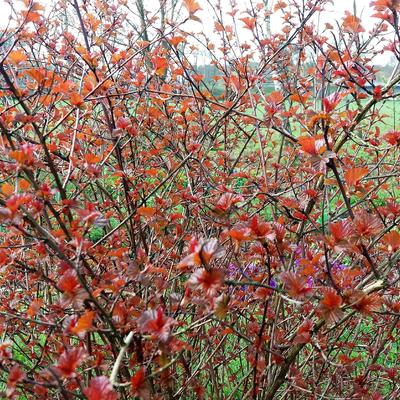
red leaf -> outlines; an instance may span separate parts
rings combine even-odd
[[[386,141],[391,145],[399,145],[400,143],[400,131],[389,131],[391,132],[387,132],[384,136]]]
[[[324,112],[329,113],[333,111],[343,98],[343,94],[342,94],[338,92],[335,92],[330,95],[322,100]]]
[[[145,368],[143,367],[139,369],[131,379],[131,386],[134,393],[135,396],[136,394],[137,389],[141,387],[145,382]]]
[[[161,306],[156,310],[151,310],[143,312],[141,316],[137,322],[139,328],[141,332],[145,332],[155,336],[159,340],[162,342],[167,342],[170,336],[171,327],[176,321],[172,318],[166,317]]]
[[[7,388],[13,388],[20,382],[25,378],[26,374],[22,371],[20,366],[18,365],[14,365],[10,370],[7,383]]]
[[[213,209],[214,212],[220,215],[230,212],[232,207],[239,202],[243,201],[243,197],[230,192],[226,192],[220,197],[215,206]]]
[[[12,357],[12,343],[7,341],[0,343],[0,361],[4,361],[4,360]]]
[[[76,272],[72,269],[68,269],[61,277],[58,282],[58,287],[61,291],[65,293],[72,294],[76,292],[80,287],[80,284],[76,275]]]
[[[145,367],[141,367],[135,374],[136,375],[132,376],[130,381],[131,383],[131,388],[133,396],[137,396],[142,398],[147,399],[149,398],[150,394],[149,390],[146,384],[145,371],[146,371]]]
[[[264,222],[260,222],[257,215],[254,215],[249,222],[249,226],[252,232],[253,236],[259,239],[266,238],[270,240],[274,240],[276,235],[276,234],[272,227],[269,223]]]
[[[329,229],[336,243],[340,242],[343,240],[348,240],[353,234],[353,230],[351,224],[348,220],[343,219],[333,223],[329,223]]]
[[[303,276],[292,272],[287,271],[280,274],[280,278],[284,284],[287,291],[290,296],[297,299],[302,299],[306,297],[311,295],[313,290],[308,283],[307,279]]]
[[[388,251],[393,253],[400,249],[400,233],[397,231],[392,231],[390,232],[385,234],[382,239],[383,243],[387,245],[387,247]]]
[[[295,344],[302,344],[309,343],[311,339],[311,330],[313,326],[313,322],[310,320],[305,320],[300,326],[297,330],[296,335],[293,342]]]
[[[67,378],[71,378],[76,376],[75,370],[86,357],[86,353],[84,349],[80,347],[79,348],[75,348],[70,349],[66,349],[61,355],[55,368],[62,376]]]
[[[379,100],[382,98],[382,87],[383,86],[379,85],[375,87],[373,91],[374,99]]]
[[[360,290],[355,290],[350,296],[348,301],[351,306],[358,311],[365,315],[369,315],[374,312],[378,311],[382,303],[382,299],[377,293],[367,294]]]
[[[131,122],[129,118],[124,117],[120,117],[116,122],[116,127],[120,129],[125,130],[131,125]]]
[[[18,194],[10,197],[6,202],[6,207],[13,213],[17,212],[18,208],[22,205],[24,205],[31,201],[32,199],[30,195],[22,195]]]
[[[382,229],[382,225],[380,220],[374,215],[369,214],[365,211],[361,211],[363,212],[358,213],[355,218],[354,223],[355,230],[359,236],[364,237],[370,237],[378,233]]]
[[[331,288],[323,288],[323,298],[320,303],[318,308],[320,313],[329,325],[330,324],[338,322],[343,314],[343,312],[340,308],[342,304],[342,298],[336,293],[335,289]]]
[[[114,392],[113,388],[108,378],[104,376],[99,376],[90,380],[89,386],[83,391],[88,400],[115,400],[119,398],[116,392]]]
[[[223,248],[218,245],[218,240],[214,238],[204,241],[201,240],[195,247],[193,252],[184,258],[177,266],[178,269],[183,269],[189,266],[195,266],[208,265],[212,259],[222,257],[224,253]]]
[[[188,285],[192,288],[196,289],[200,289],[206,293],[206,295],[211,296],[215,295],[218,290],[222,285],[223,279],[223,275],[221,270],[215,269],[208,270],[204,269],[198,269],[193,273],[188,281]]]

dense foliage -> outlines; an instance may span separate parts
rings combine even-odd
[[[395,115],[396,87],[400,81],[399,0],[372,0],[373,26],[365,27],[355,8],[336,21],[323,22],[329,0],[292,0],[241,4],[183,0],[152,2],[117,0],[63,0],[48,2],[10,0],[11,18],[0,37],[0,374],[2,398],[29,399],[284,399],[394,399],[400,397],[398,336],[400,314],[399,151],[400,136]],[[382,54],[391,54],[396,64],[384,83],[376,79]],[[205,78],[195,61],[202,53],[215,76]]]

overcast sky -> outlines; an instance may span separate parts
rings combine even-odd
[[[329,6],[329,12],[325,13],[326,20],[339,19],[345,10],[353,11],[353,0],[332,0],[333,4]],[[363,23],[365,23],[367,27],[373,25],[373,20],[370,16],[372,11],[369,5],[372,0],[356,0],[357,14],[362,14],[363,18]],[[8,5],[6,0],[0,0],[0,25],[4,26],[7,22],[10,12],[10,6]],[[244,0],[240,0],[236,2],[240,8],[245,8],[248,1]],[[145,5],[157,4],[158,0],[144,0]],[[207,9],[207,4],[206,0],[197,0],[200,5],[205,9]],[[51,2],[53,0],[37,0],[40,4],[44,5]],[[228,4],[230,0],[223,0],[222,3]],[[22,2],[19,0],[10,0],[14,3]],[[134,3],[134,0],[129,0],[133,3]]]
[[[357,15],[361,17],[364,28],[368,31],[378,20],[370,16],[374,13],[370,6],[371,0],[332,0],[332,4],[328,6],[326,11],[321,14],[320,19],[321,26],[328,21],[332,24],[336,20],[340,21],[346,10],[352,12],[354,1],[356,2]],[[185,25],[185,29],[192,29],[197,32],[202,31],[206,33],[209,37],[213,38],[213,23],[209,23],[211,18],[208,14],[210,9],[206,0],[197,0],[198,4],[204,9],[197,14],[203,22],[202,26],[192,20]],[[0,0],[0,27],[4,27],[7,23],[10,13],[10,7],[6,0]],[[271,29],[278,32],[281,24],[280,19],[277,15],[273,15],[271,22]],[[159,3],[159,0],[144,0],[145,7],[151,8],[155,9]],[[238,28],[242,30],[239,33],[242,42],[250,38],[249,30]],[[250,2],[247,0],[237,0],[238,7],[242,12]],[[50,4],[53,0],[36,0],[42,5]],[[382,63],[389,61],[389,55],[387,52],[382,59]],[[224,7],[229,5],[231,0],[220,0]],[[16,4],[20,3],[23,4],[21,0],[7,0]],[[128,2],[134,4],[135,0],[128,0]],[[259,1],[253,1],[254,4]],[[192,24],[191,26],[187,24]]]

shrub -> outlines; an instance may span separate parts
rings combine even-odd
[[[390,53],[399,63],[398,1],[372,1],[375,23],[367,32],[358,16],[348,12],[337,23],[317,24],[327,13],[328,1],[277,1],[274,7],[248,2],[248,9],[192,0],[167,0],[146,11],[144,1],[107,0],[58,1],[43,7],[38,2],[25,0],[20,7],[12,2],[10,24],[1,31],[0,92],[0,192],[0,299],[0,360],[3,397],[53,399],[150,399],[395,398],[399,396],[397,332],[399,327],[399,153],[400,135],[395,114],[396,86],[400,79],[397,65],[383,83],[375,80],[382,52]],[[195,65],[197,56],[205,53],[206,66]],[[271,32],[271,14],[278,22],[276,32]],[[203,78],[202,70],[215,74]]]

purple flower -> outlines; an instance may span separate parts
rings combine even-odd
[[[269,282],[269,286],[275,289],[277,287],[277,283],[276,282],[272,277]]]
[[[295,254],[298,256],[300,256],[302,253],[302,248],[301,246],[297,246],[295,250]]]
[[[332,265],[332,269],[335,271],[342,271],[347,268],[349,267],[345,264],[342,264],[337,261],[335,261]]]
[[[247,270],[249,273],[253,273],[257,271],[257,269],[258,269],[256,264],[252,263],[248,265]]]
[[[227,270],[227,274],[229,278],[232,278],[239,270],[238,266],[236,264],[230,263],[228,266]]]

